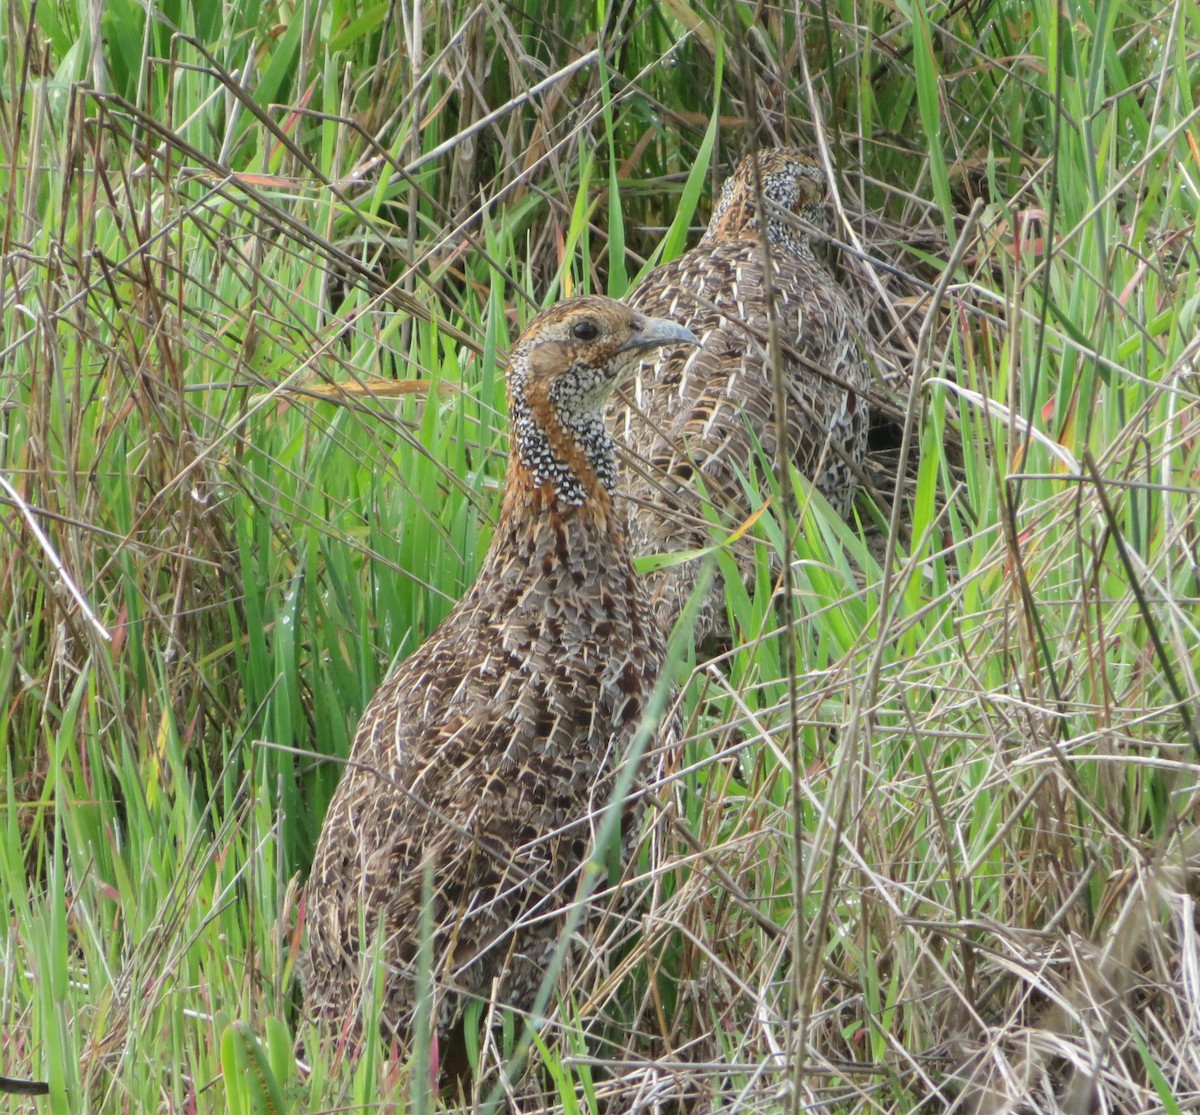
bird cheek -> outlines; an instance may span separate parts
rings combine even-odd
[[[539,379],[551,377],[565,368],[568,363],[565,344],[557,341],[546,341],[535,346],[529,353],[527,361],[531,375]]]

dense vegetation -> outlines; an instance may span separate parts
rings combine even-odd
[[[431,1109],[427,1070],[371,1049],[357,1062],[305,1039],[294,983],[301,879],[358,713],[391,663],[416,647],[471,581],[492,527],[505,446],[502,352],[535,309],[573,289],[622,294],[650,261],[682,251],[706,216],[713,186],[750,144],[802,143],[836,171],[837,266],[881,344],[876,489],[849,528],[812,502],[794,519],[777,499],[752,527],[792,571],[781,592],[765,555],[755,591],[729,590],[739,639],[714,663],[685,646],[676,657],[688,740],[662,787],[642,941],[612,962],[603,1010],[568,990],[530,1055],[564,1111],[647,1111],[682,1099],[699,1111],[1047,1110],[1183,1111],[1200,1095],[1195,1013],[1200,986],[1194,865],[1200,852],[1200,570],[1197,376],[1200,9],[1187,3],[807,0],[791,5],[456,0],[452,3],[208,4],[13,0],[0,39],[0,742],[6,762],[0,800],[0,1072],[50,1081],[39,1111]],[[476,1103],[498,1102],[496,1058],[518,1069],[520,1026],[484,1031]]]

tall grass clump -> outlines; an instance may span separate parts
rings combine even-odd
[[[680,647],[682,747],[661,759],[653,831],[636,867],[646,898],[623,948],[590,955],[558,989],[535,1036],[511,1016],[468,1035],[478,1067],[464,1097],[482,1110],[545,1091],[551,1110],[1182,1111],[1200,1095],[1194,1016],[1200,748],[1197,357],[1200,17],[1189,5],[1122,0],[1087,5],[806,0],[791,6],[513,2],[153,5],[14,0],[0,16],[0,740],[5,758],[0,801],[0,1073],[49,1083],[37,1111],[432,1109],[458,1100],[401,1051],[322,1046],[298,1013],[299,889],[358,714],[391,664],[418,646],[470,583],[491,535],[506,447],[502,369],[507,343],[540,305],[577,290],[623,294],[654,260],[683,251],[707,216],[713,186],[751,144],[802,143],[834,172],[835,265],[878,344],[871,486],[850,526],[813,498],[771,500],[753,528],[763,556],[753,583],[728,576],[729,647]],[[750,495],[779,496],[779,476]]]

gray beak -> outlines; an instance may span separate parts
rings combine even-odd
[[[618,349],[619,353],[644,350],[668,344],[684,344],[699,345],[699,340],[688,328],[666,319],[647,317],[638,313],[631,324],[633,332],[630,338]]]

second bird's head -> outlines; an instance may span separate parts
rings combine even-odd
[[[819,164],[799,150],[785,147],[763,149],[746,155],[724,183],[704,237],[708,241],[738,239],[759,229],[760,213],[765,209],[767,235],[773,245],[804,254],[809,250],[808,225],[824,232],[828,230],[825,201],[830,189],[824,172]]]
[[[648,351],[665,345],[698,344],[697,338],[686,328],[668,320],[648,317],[610,298],[585,296],[565,300],[538,314],[523,331],[510,353],[507,376],[514,452],[538,484],[552,484],[560,502],[577,506],[585,503],[598,484],[611,495],[616,485],[615,457],[603,416],[604,405],[613,388]]]

